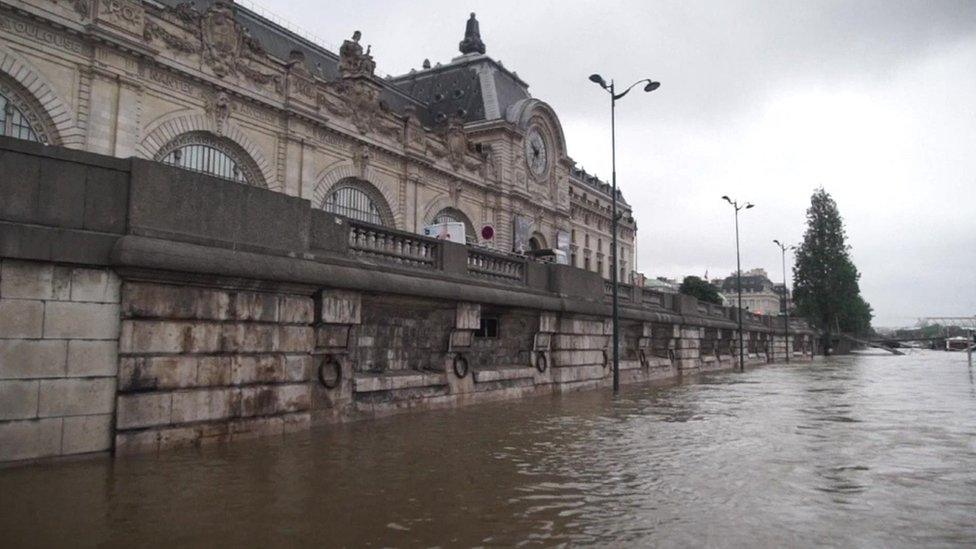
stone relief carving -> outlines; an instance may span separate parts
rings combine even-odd
[[[170,32],[160,25],[151,20],[147,20],[144,30],[143,37],[148,42],[155,40],[159,40],[172,50],[184,53],[197,54],[201,52],[201,44],[197,41],[184,38]]]
[[[173,8],[163,8],[164,19],[193,31],[194,39],[183,38],[155,22],[147,21],[143,34],[147,42],[158,40],[171,49],[185,53],[202,53],[205,64],[220,78],[239,75],[260,85],[273,84],[276,92],[282,92],[281,78],[278,74],[267,73],[254,66],[255,61],[267,59],[266,52],[260,42],[252,37],[248,29],[236,21],[231,3],[224,0],[218,0],[202,15],[190,2],[184,2]]]
[[[367,179],[366,176],[370,161],[370,151],[367,145],[363,144],[358,146],[353,153],[353,163],[361,179]]]
[[[89,18],[91,13],[91,4],[90,0],[69,0],[65,1],[61,0],[52,0],[52,3],[57,4],[66,4],[72,7],[77,14],[84,20]]]
[[[378,132],[399,141],[402,137],[402,124],[395,121],[397,117],[379,98],[379,87],[372,81],[360,78],[340,79],[332,84],[328,88],[338,96],[338,100],[334,99],[327,93],[319,93],[317,100],[319,107],[324,107],[333,114],[350,118],[360,133],[365,134],[372,132]]]
[[[463,187],[461,181],[457,180],[449,183],[449,194],[451,201],[452,205],[456,208],[458,207],[460,197]]]
[[[205,110],[213,121],[218,135],[223,135],[226,130],[227,123],[231,112],[231,101],[228,95],[224,91],[220,91],[208,97],[205,106]]]
[[[447,158],[454,169],[466,168],[470,170],[475,170],[480,168],[483,162],[470,159],[468,153],[476,153],[473,144],[469,143],[467,136],[464,131],[461,119],[456,116],[452,116],[442,134],[444,145],[433,140],[429,144],[429,150],[437,158]]]
[[[417,116],[416,109],[413,105],[408,105],[405,110],[406,114],[406,144],[410,147],[419,151],[426,155],[427,147],[427,143],[426,132]]]
[[[106,23],[124,31],[138,35],[144,33],[144,27],[145,13],[143,8],[141,2],[133,2],[129,0],[99,0],[96,5],[96,19],[101,23]]]

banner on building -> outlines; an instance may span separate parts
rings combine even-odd
[[[557,248],[562,254],[559,255],[559,262],[563,264],[568,264],[571,251],[571,236],[569,232],[564,230],[558,230],[556,234]]]
[[[533,218],[516,214],[514,217],[513,244],[513,250],[519,253],[523,253],[530,248],[529,241],[533,233],[535,223]]]

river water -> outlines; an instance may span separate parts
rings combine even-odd
[[[410,415],[320,429],[283,438],[119,460],[104,457],[0,469],[0,545],[219,546],[508,546],[513,545],[684,546],[973,546],[976,542],[976,382],[963,354],[918,352],[905,356],[856,356],[758,368],[744,373],[717,373],[663,386],[625,386],[620,396],[598,390]]]

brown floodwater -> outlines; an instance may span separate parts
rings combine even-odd
[[[5,546],[506,546],[519,545],[676,546],[973,546],[976,542],[976,383],[963,354],[916,352],[907,356],[858,356],[708,375],[666,386],[625,386],[618,397],[603,389],[321,428],[282,438],[119,460],[101,457],[0,469],[0,545]]]

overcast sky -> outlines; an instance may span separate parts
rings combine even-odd
[[[875,326],[911,325],[920,316],[976,315],[976,1],[668,1],[599,2],[366,0],[322,3],[318,0],[257,0],[262,7],[319,35],[331,49],[358,28],[375,56],[380,73],[399,74],[420,66],[424,58],[445,63],[455,56],[469,11],[477,12],[488,54],[528,81],[532,95],[552,105],[562,121],[571,157],[593,174],[610,177],[609,105],[606,95],[586,78],[595,71],[624,85],[648,76],[663,83],[651,95],[636,91],[618,103],[618,183],[634,208],[638,224],[638,269],[651,276],[728,275],[736,266],[731,208],[720,198],[723,193],[758,206],[740,216],[743,268],[765,267],[774,281],[782,278],[780,254],[771,239],[797,243],[802,237],[810,194],[821,184],[836,200],[845,222],[854,260],[861,273],[861,291],[875,309]]]

